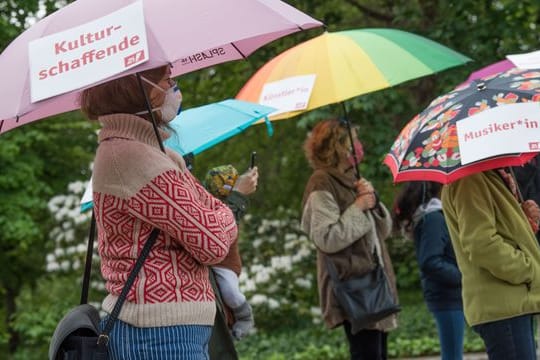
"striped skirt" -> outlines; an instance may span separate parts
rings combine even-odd
[[[109,359],[114,360],[118,359],[129,360],[141,359],[150,360],[166,360],[173,359],[196,360],[209,360],[208,345],[211,334],[212,327],[201,325],[183,325],[162,327],[144,328],[135,327],[122,321],[117,319],[109,336]],[[101,329],[103,329],[108,318],[108,316],[101,321]]]

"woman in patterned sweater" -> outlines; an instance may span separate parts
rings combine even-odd
[[[112,359],[208,359],[208,343],[215,314],[215,299],[209,280],[208,266],[221,262],[238,234],[234,216],[228,207],[210,195],[188,171],[182,158],[172,151],[162,152],[145,106],[145,100],[134,74],[84,90],[80,99],[82,111],[92,120],[98,120],[102,127],[98,137],[99,144],[94,163],[93,187],[94,207],[97,224],[102,273],[108,293],[102,304],[104,310],[110,313],[139,254],[153,228],[160,228],[160,233],[129,293],[110,335],[109,350]],[[168,65],[141,74],[162,138],[168,138],[167,123],[175,117],[181,106],[181,94],[171,77]]]

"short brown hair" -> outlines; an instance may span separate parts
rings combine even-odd
[[[319,122],[313,129],[304,143],[304,149],[305,155],[310,165],[313,169],[328,167],[337,167],[344,155],[349,151],[350,145],[348,130],[343,122],[337,119],[330,119]]]
[[[79,100],[82,112],[91,120],[97,120],[100,116],[118,113],[136,114],[135,113],[147,110],[146,105],[145,98],[139,86],[138,80],[135,74],[131,74],[84,90],[81,94]],[[168,66],[163,66],[141,72],[141,76],[157,84],[165,77]],[[154,113],[159,126],[163,122],[159,112]],[[146,93],[150,95],[151,85],[143,82]]]

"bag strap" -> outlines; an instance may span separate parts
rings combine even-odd
[[[127,297],[127,295],[144,263],[160,232],[159,228],[154,228],[148,238],[133,268],[130,273],[114,307],[105,325],[104,329],[100,334],[98,338],[98,346],[102,348],[108,344],[109,337],[108,336],[116,320]],[[81,304],[86,304],[88,299],[89,286],[93,252],[93,245],[95,236],[96,228],[95,214],[92,210],[92,215],[90,227],[88,244],[85,268],[81,298]]]
[[[130,273],[114,307],[110,314],[105,326],[98,339],[98,345],[107,344],[108,342],[108,336],[120,312],[121,308],[127,297],[127,295],[133,284],[143,264],[156,240],[159,235],[160,231],[158,228],[154,228],[148,238],[133,268]]]
[[[328,273],[332,281],[336,284],[340,281],[338,275],[337,269],[335,265],[331,259],[326,253],[319,249],[319,250],[324,258],[326,265]],[[380,264],[379,255],[377,249],[376,245],[372,255],[376,267],[382,265]]]
[[[322,253],[323,258],[324,257],[326,264],[328,273],[331,279],[334,284],[338,284],[339,283],[339,279],[336,267],[328,255]]]

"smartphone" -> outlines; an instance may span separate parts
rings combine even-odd
[[[250,169],[254,167],[255,167],[256,162],[256,158],[257,154],[256,151],[252,151],[251,153],[250,160]]]

